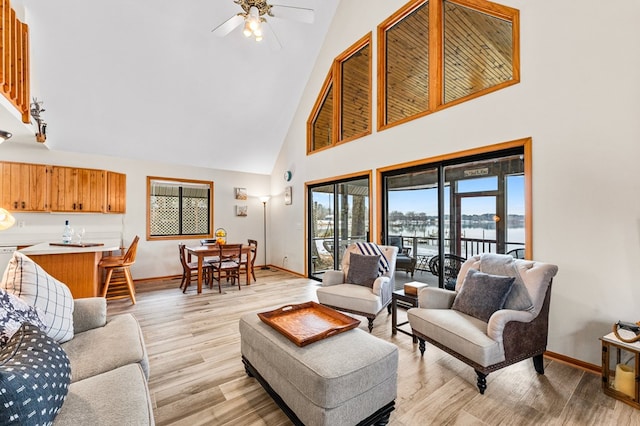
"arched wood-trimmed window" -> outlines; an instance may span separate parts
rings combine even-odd
[[[307,122],[307,152],[312,153],[335,145],[339,143],[350,141],[371,133],[371,100],[372,96],[371,57],[371,32],[351,46],[335,59],[331,70],[326,78],[319,96]]]
[[[415,0],[406,5],[378,26],[378,131],[394,126],[519,82],[519,10],[482,0]]]

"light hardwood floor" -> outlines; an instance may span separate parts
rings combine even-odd
[[[162,425],[287,425],[292,424],[256,381],[246,375],[240,357],[238,318],[246,312],[260,312],[288,304],[316,300],[315,293],[317,282],[275,270],[267,271],[257,270],[257,282],[239,289],[231,285],[223,286],[223,295],[207,288],[198,296],[192,284],[185,295],[178,289],[179,280],[137,283],[137,304],[132,306],[128,300],[115,300],[108,303],[108,315],[131,311],[141,324],[150,360],[151,373],[149,383],[156,423]],[[391,413],[390,425],[399,426],[440,424],[461,425],[640,425],[640,411],[604,395],[600,389],[600,376],[555,361],[545,360],[545,376],[537,376],[530,360],[525,361],[490,374],[485,395],[480,395],[476,387],[476,376],[473,369],[429,344],[423,359],[409,336],[402,334],[391,336],[391,316],[384,312],[375,320],[373,334],[397,345],[399,349],[398,392],[395,411]],[[360,328],[366,330],[366,319],[361,318]],[[402,321],[407,315],[400,308],[399,315]]]

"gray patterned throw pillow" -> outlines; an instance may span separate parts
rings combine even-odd
[[[456,296],[453,303],[452,308],[453,309],[487,322],[493,313],[498,310],[502,309],[514,283],[515,277],[510,277],[486,274],[473,269],[469,269],[459,292]]]
[[[351,252],[350,255],[349,266],[346,283],[355,284],[373,288],[373,284],[378,276],[378,265],[380,257],[379,255],[362,255]]]

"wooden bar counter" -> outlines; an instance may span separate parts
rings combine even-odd
[[[60,246],[42,243],[19,250],[39,265],[48,273],[69,287],[74,298],[99,296],[101,288],[101,279],[98,268],[98,264],[104,252],[111,251],[120,251],[119,241],[105,241],[101,246],[82,247]]]

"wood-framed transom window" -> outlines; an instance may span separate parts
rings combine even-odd
[[[519,59],[519,10],[483,0],[414,0],[403,7],[378,26],[378,94],[377,117],[378,130],[382,130],[520,82]]]
[[[362,137],[371,133],[371,110],[372,87],[371,66],[371,32],[351,46],[334,60],[331,70],[327,76],[307,122],[307,153],[311,153]]]

